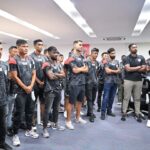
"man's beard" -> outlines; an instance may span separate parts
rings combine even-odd
[[[111,59],[115,59],[116,56],[110,56]]]

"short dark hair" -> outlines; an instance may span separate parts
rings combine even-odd
[[[40,39],[35,40],[33,41],[33,45],[35,45],[39,42],[44,42]]]
[[[47,48],[47,51],[50,52],[55,51],[53,52],[58,52],[57,48],[53,46],[51,46]]]
[[[2,43],[3,42],[0,42],[0,46]]]
[[[9,48],[9,52],[13,49],[17,49],[17,47],[16,46],[12,46]]]
[[[137,44],[133,43],[130,43],[132,44],[129,44],[128,48],[131,49],[132,46]]]
[[[49,51],[47,49],[44,49],[44,54],[45,54]]]
[[[16,41],[16,45],[19,46],[24,45],[22,44],[27,44],[27,41],[23,39],[19,39]]]
[[[60,53],[59,56],[64,56],[64,55]]]
[[[90,52],[98,52],[99,54],[99,49],[98,48],[94,48],[90,50],[92,51]]]
[[[114,48],[109,48],[107,51],[109,55],[111,53],[116,50]]]
[[[80,42],[84,42],[81,40],[76,40],[72,43],[75,44]]]
[[[101,55],[103,58],[103,55],[108,54],[107,52],[103,52]]]

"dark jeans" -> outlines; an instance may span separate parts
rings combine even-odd
[[[101,109],[101,104],[102,94],[104,86],[104,83],[99,83],[98,86],[98,91],[97,104],[99,109]]]
[[[45,109],[43,123],[43,127],[46,128],[47,126],[47,125],[49,118],[49,114],[53,108],[53,110],[51,116],[52,117],[51,120],[52,122],[56,123],[58,122],[59,108],[60,103],[61,99],[61,91],[59,92],[45,93]]]
[[[4,106],[0,106],[0,145],[4,144],[5,140],[6,132],[6,105],[2,105]]]
[[[23,117],[25,112],[25,119],[28,131],[29,130],[31,130],[32,126],[32,120],[34,109],[34,103],[31,97],[31,94],[21,93],[22,94],[18,94],[15,100],[15,108],[13,122],[13,126],[14,134],[17,134],[18,132],[19,127],[20,129],[20,125],[22,120],[22,115]]]
[[[106,111],[107,108],[107,111],[111,111],[115,96],[117,88],[117,84],[113,83],[104,83],[104,92],[102,104],[102,110],[101,108],[102,113],[105,113]]]
[[[93,113],[93,104],[95,100],[96,96],[97,89],[97,85],[93,84],[87,84],[86,86],[86,90],[87,104],[88,105],[87,114],[92,115]]]

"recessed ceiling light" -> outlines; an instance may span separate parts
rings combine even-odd
[[[20,19],[13,15],[0,9],[0,16],[12,21],[22,25],[28,28],[43,34],[54,39],[60,39],[60,38],[44,30],[39,28],[39,27],[32,25],[32,24]]]

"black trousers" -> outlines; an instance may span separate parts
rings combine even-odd
[[[6,105],[2,105],[4,106],[0,106],[0,145],[3,145],[5,143],[6,129]]]
[[[43,127],[46,128],[47,126],[47,125],[49,118],[49,113],[51,113],[51,121],[55,123],[59,122],[58,121],[59,109],[61,98],[61,91],[57,91],[59,92],[51,92],[45,93],[45,109],[43,123]]]
[[[25,119],[28,131],[29,130],[31,130],[32,126],[32,118],[34,111],[34,102],[31,97],[31,94],[21,93],[19,94],[18,94],[15,100],[15,108],[13,120],[13,126],[14,134],[17,134],[20,127],[20,126],[22,119],[22,118],[24,115],[25,113]]]
[[[88,105],[87,114],[92,115],[93,113],[93,105],[96,97],[97,87],[95,84],[87,84],[86,86],[86,90],[87,104]]]
[[[97,104],[99,109],[101,109],[101,105],[102,101],[101,103],[103,89],[104,87],[104,83],[99,83],[98,86],[98,91]]]

